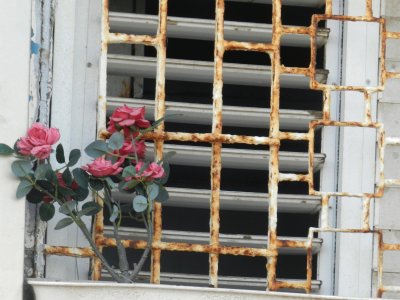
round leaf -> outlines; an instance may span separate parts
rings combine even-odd
[[[133,207],[134,211],[139,213],[144,211],[146,210],[148,205],[147,200],[144,196],[140,195],[137,195],[133,200]]]
[[[67,217],[62,219],[56,224],[55,229],[56,230],[58,230],[68,226],[72,224],[73,222],[73,220],[72,219]]]
[[[45,195],[45,194],[35,189],[32,189],[26,196],[27,201],[31,203],[36,204],[40,203]]]
[[[76,207],[76,202],[74,201],[68,201],[64,203],[59,207],[59,212],[66,215],[70,215],[70,212],[74,211]]]
[[[56,148],[56,159],[58,163],[65,163],[65,159],[64,150],[62,144],[58,144],[58,146]]]
[[[80,187],[78,189],[74,190],[75,194],[72,198],[77,201],[81,201],[85,200],[88,196],[89,195],[89,191],[88,188],[84,188]]]
[[[16,193],[16,197],[19,198],[21,198],[27,195],[32,189],[33,188],[32,183],[28,180],[24,179],[23,178],[18,186]]]
[[[50,169],[51,169],[51,166],[48,164],[42,164],[38,165],[35,171],[34,175],[37,180],[40,179],[45,179],[46,172]]]
[[[86,154],[93,158],[96,158],[101,156],[108,152],[108,148],[106,142],[99,140],[97,140],[88,145],[85,149]]]
[[[63,179],[67,186],[71,186],[73,181],[72,175],[69,169],[70,168],[66,168],[62,175],[62,179]]]
[[[151,201],[155,199],[156,199],[157,195],[158,197],[159,191],[159,187],[158,185],[153,183],[154,184],[149,185],[147,188],[148,196]]]
[[[39,209],[39,215],[41,220],[43,221],[47,221],[53,218],[53,217],[55,213],[55,208],[53,204],[51,203],[42,203]]]
[[[89,180],[90,185],[93,190],[100,191],[104,186],[102,181],[100,180],[95,179],[91,178]]]
[[[98,203],[91,201],[86,203],[82,206],[82,210],[78,212],[78,215],[81,216],[85,215],[86,216],[92,216],[98,213],[102,208]]]
[[[167,190],[163,186],[159,186],[159,193],[156,199],[157,202],[164,202],[168,200],[169,199],[169,195]]]
[[[56,174],[52,169],[48,169],[46,172],[45,176],[48,181],[55,185],[58,185],[59,181],[58,183],[58,178]]]
[[[5,144],[1,143],[0,144],[0,155],[2,155],[6,156],[10,155],[14,153],[14,150],[12,148]]]
[[[74,149],[70,152],[68,166],[70,167],[75,165],[79,160],[81,156],[81,151],[78,149]]]
[[[75,180],[79,186],[83,188],[87,188],[88,186],[89,178],[87,173],[83,170],[79,168],[77,168],[72,171]]]
[[[22,160],[16,160],[18,161],[14,161],[11,166],[12,171],[16,177],[24,177],[28,175],[32,168],[31,162],[30,161]]]
[[[113,205],[113,211],[111,215],[110,216],[109,221],[112,223],[114,223],[118,217],[119,215],[119,210],[117,206],[115,205]]]
[[[120,132],[116,132],[112,134],[109,140],[109,142],[108,147],[113,150],[117,150],[121,149],[124,143],[124,137]]]

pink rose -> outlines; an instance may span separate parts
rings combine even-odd
[[[148,166],[140,175],[132,176],[134,177],[129,177],[125,178],[125,181],[129,181],[133,179],[133,178],[137,180],[150,181],[156,179],[162,178],[165,174],[163,167],[154,162],[153,162],[148,165]],[[139,161],[137,165],[135,167],[136,173],[140,173],[139,172],[142,168],[144,164],[144,162],[143,161]]]
[[[117,108],[113,113],[110,118],[109,125],[107,129],[110,133],[113,133],[123,128],[126,135],[127,133],[127,129],[131,126],[135,126],[138,128],[147,128],[151,125],[149,121],[145,119],[145,107],[135,108],[131,108],[125,105],[124,106]]]
[[[93,176],[98,177],[103,177],[112,175],[116,175],[122,171],[122,169],[120,166],[122,163],[122,161],[119,161],[113,164],[112,163],[111,161],[107,160],[103,157],[96,158],[93,162],[82,167],[82,169],[92,174]]]
[[[118,154],[122,156],[127,156],[134,155],[135,150],[136,148],[136,152],[139,159],[143,159],[145,156],[146,146],[143,140],[141,141],[136,141],[135,143],[135,147],[133,146],[132,141],[128,140],[125,140],[125,141],[122,148],[113,152],[116,154]],[[119,154],[118,152],[119,150]]]
[[[58,142],[60,138],[60,134],[58,130],[54,128],[50,128],[40,123],[34,123],[29,129],[26,137],[22,137],[17,143],[17,146],[20,154],[25,155],[31,155],[39,159],[45,159],[49,157],[52,149],[51,146]]]

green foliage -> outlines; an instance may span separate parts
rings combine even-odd
[[[30,191],[26,196],[27,201],[31,203],[36,204],[40,203],[45,195],[45,194],[41,192],[34,188],[30,190]]]
[[[30,181],[26,179],[21,179],[21,181],[17,188],[16,195],[17,198],[21,198],[24,197],[32,190],[33,186],[31,182],[32,181]]]
[[[92,216],[96,214],[101,211],[102,207],[97,203],[92,201],[88,202],[87,202],[82,206],[82,210],[78,212],[78,216],[84,216],[82,215],[88,216]]]
[[[51,166],[48,164],[41,164],[37,166],[35,172],[34,171],[34,176],[37,180],[41,179],[45,179],[46,173],[47,171],[51,169]]]
[[[64,150],[62,144],[58,144],[57,148],[56,149],[56,158],[57,162],[61,164],[64,163],[65,163],[65,159]]]
[[[164,202],[168,200],[169,199],[169,195],[167,190],[166,190],[164,186],[160,185],[159,188],[159,192],[157,198],[155,200],[158,202]]]
[[[31,172],[32,166],[30,161],[24,160],[17,160],[12,163],[11,168],[14,175],[18,177],[25,177]]]
[[[72,224],[73,222],[73,220],[71,218],[67,217],[62,219],[56,224],[55,229],[56,230],[58,230],[66,227]]]
[[[59,207],[59,212],[65,215],[69,215],[68,216],[75,210],[77,203],[74,201],[68,201],[64,203]]]
[[[74,190],[75,194],[75,195],[72,196],[73,199],[77,201],[82,201],[86,199],[88,197],[89,193],[89,192],[88,188],[84,188],[80,187],[78,189]]]
[[[119,215],[119,210],[117,206],[115,205],[111,206],[113,207],[112,214],[110,216],[109,221],[112,223],[114,223],[118,217]]]
[[[124,168],[122,173],[122,177],[129,177],[134,176],[136,175],[136,171],[134,166],[130,165]]]
[[[7,145],[6,144],[0,143],[0,155],[7,156],[12,155],[14,153],[14,149],[13,149]]]
[[[70,152],[68,166],[71,167],[75,165],[79,160],[81,156],[81,151],[78,149],[74,149]]]
[[[53,217],[55,213],[55,208],[53,204],[51,203],[42,203],[40,206],[39,211],[39,215],[41,220],[44,221],[48,221],[53,218]]]
[[[158,196],[159,192],[159,186],[157,184],[153,183],[147,186],[147,191],[149,200],[153,201]]]
[[[121,149],[124,143],[124,137],[120,132],[116,132],[112,134],[109,140],[108,147],[112,150],[117,150]]]
[[[146,210],[148,206],[147,200],[144,196],[140,195],[137,195],[133,200],[133,207],[134,211],[138,213],[142,212]]]
[[[85,149],[86,154],[91,157],[93,158],[97,158],[107,153],[109,150],[106,142],[99,140],[97,140],[88,145]]]
[[[90,186],[93,190],[98,191],[102,190],[104,186],[103,181],[99,180],[100,179],[90,178],[89,181]]]
[[[67,186],[71,186],[73,182],[73,178],[71,173],[69,169],[70,168],[66,168],[62,175],[62,179],[63,179]]]
[[[57,186],[58,184],[58,178],[56,174],[53,169],[49,169],[46,171],[45,178],[54,185]]]
[[[83,188],[88,188],[89,178],[88,174],[83,170],[81,168],[77,168],[72,171],[75,180],[78,185]]]

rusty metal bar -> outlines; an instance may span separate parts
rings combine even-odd
[[[108,44],[141,44],[149,46],[157,46],[158,44],[158,38],[156,37],[151,36],[147,35],[135,35],[119,33],[109,33],[108,36],[108,41],[107,39]]]
[[[165,117],[165,76],[167,32],[167,18],[168,0],[159,0],[159,23],[157,35],[158,42],[157,49],[157,66],[156,87],[155,110],[155,120]],[[151,266],[151,283],[160,283],[160,269],[161,249],[152,249]],[[161,241],[162,227],[162,208],[160,203],[154,203],[154,230],[153,241],[157,242]],[[155,160],[158,161],[162,159],[163,155],[163,146],[164,142],[158,139],[155,143]],[[156,133],[160,133],[164,132],[164,122],[154,130]]]
[[[279,173],[279,180],[280,182],[285,181],[294,181],[307,182],[310,180],[309,176],[310,178],[309,174],[295,174],[283,173]]]
[[[329,121],[331,117],[330,116],[331,95],[331,91],[329,89],[325,89],[323,92],[323,120],[325,121]]]
[[[225,49],[224,46],[224,15],[225,5],[224,0],[216,0],[215,11],[215,37],[214,60],[213,102],[213,110],[212,133],[215,134],[222,134],[222,100],[223,78],[223,58]],[[221,152],[222,144],[217,142],[212,144],[211,171],[211,187],[210,210],[210,246],[215,247],[219,247],[219,233],[220,225],[219,220],[220,198],[220,181],[222,160],[221,159]],[[218,266],[219,258],[217,253],[211,253],[209,257],[209,284],[213,287],[218,287]]]
[[[230,51],[234,50],[241,51],[245,51],[264,52],[272,52],[274,48],[271,44],[265,43],[256,43],[246,42],[232,41],[228,41],[224,40],[224,48],[226,51],[230,50]]]
[[[364,122],[367,123],[372,123],[371,105],[371,92],[370,94],[367,90],[365,93],[364,91],[364,99],[365,103],[364,114]]]

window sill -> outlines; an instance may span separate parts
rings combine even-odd
[[[186,300],[189,299],[193,300],[214,299],[222,300],[243,299],[254,300],[269,299],[273,300],[292,299],[306,299],[310,300],[315,299],[330,299],[343,300],[348,298],[290,293],[266,292],[226,289],[219,289],[195,287],[190,287],[166,285],[132,284],[121,284],[105,282],[93,282],[89,281],[71,282],[60,282],[40,280],[29,280],[29,282],[34,288],[37,299],[44,300],[53,300],[55,295],[57,295],[57,300],[67,300],[74,299],[78,300],[93,299],[99,300],[140,299]],[[354,299],[362,299],[360,298],[351,298]]]

